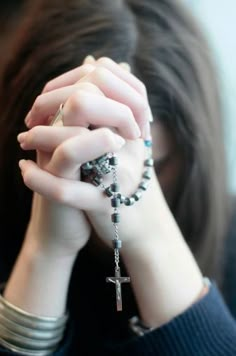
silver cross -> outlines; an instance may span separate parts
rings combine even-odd
[[[116,297],[117,311],[122,311],[122,297],[121,284],[124,283],[129,283],[130,281],[130,277],[121,277],[120,270],[120,269],[116,270],[115,271],[115,277],[108,277],[106,278],[106,282],[110,282],[115,284],[116,290]]]

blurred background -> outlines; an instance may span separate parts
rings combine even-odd
[[[225,138],[228,161],[229,179],[229,183],[230,189],[234,192],[236,192],[236,102],[235,98],[236,92],[236,0],[230,0],[219,1],[211,0],[182,0],[185,1],[202,24],[208,37],[211,46],[215,55],[215,60],[218,70],[219,79],[222,91],[221,92],[223,100],[223,108],[225,115],[224,125],[225,131]]]
[[[223,102],[224,118],[225,116],[224,124],[226,148],[228,161],[229,181],[230,190],[236,193],[236,121],[234,118],[236,115],[236,101],[234,98],[236,91],[236,0],[226,0],[222,1],[208,0],[181,0],[186,3],[199,20],[205,31],[212,49],[214,53],[215,61],[217,67]],[[8,0],[0,2],[0,46],[2,55],[7,48],[3,46],[7,44],[7,39],[10,33],[16,30],[18,21],[24,11],[23,5],[28,0]]]

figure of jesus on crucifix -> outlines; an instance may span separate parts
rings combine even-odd
[[[130,281],[130,277],[121,277],[120,270],[120,268],[119,268],[115,270],[115,277],[108,277],[106,278],[106,282],[110,282],[115,284],[116,290],[116,297],[117,311],[122,311],[122,297],[121,284],[124,283],[129,283]]]

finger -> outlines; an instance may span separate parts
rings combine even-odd
[[[110,130],[106,128],[101,128],[92,131],[88,131],[81,135],[70,138],[62,143],[61,145],[56,148],[49,163],[46,168],[46,170],[60,177],[72,179],[78,179],[80,165],[88,161],[93,160],[108,152],[115,152],[121,149],[121,147],[125,144],[125,140],[121,137],[117,135]]]
[[[104,204],[101,191],[91,184],[79,181],[67,180],[63,178],[57,177],[39,168],[35,162],[28,160],[21,160],[19,164],[24,182],[27,187],[33,191],[45,197],[46,199],[54,201],[74,208],[91,211],[97,209],[101,209]]]
[[[49,117],[54,116],[58,109],[61,103],[65,103],[69,96],[73,94],[77,90],[82,89],[80,90],[85,90],[95,94],[103,96],[104,95],[100,89],[93,84],[88,82],[84,82],[76,85],[72,85],[47,92],[40,95],[35,100],[31,110],[28,114],[25,120],[27,126],[30,128],[37,125],[49,124],[48,121]]]
[[[93,56],[87,56],[85,59],[86,66],[92,65],[94,70],[96,66],[97,67],[103,67],[111,71],[115,75],[121,79],[125,81],[131,86],[139,93],[147,99],[147,94],[145,85],[134,75],[130,71],[130,66],[126,63],[117,64],[116,62],[111,59],[106,57],[102,57],[96,61]],[[65,73],[47,83],[45,87],[43,92],[56,89],[62,86],[66,86],[75,84],[83,76],[87,75],[89,73],[86,73],[87,67],[83,68],[85,66],[80,66]],[[88,66],[89,72],[93,71]]]
[[[64,141],[79,134],[83,133],[86,129],[81,127],[68,127],[46,126],[34,126],[31,130],[24,132],[20,133],[17,137],[18,142],[19,142],[22,149],[27,150],[40,150],[46,152],[53,152],[56,148],[58,146]]]
[[[90,64],[95,65],[96,61],[95,57],[91,55],[87,55],[89,56],[86,56],[83,62],[83,64]]]
[[[96,63],[96,66],[101,66],[108,69],[109,70],[114,74],[118,76],[118,77],[126,82],[145,98],[148,103],[148,99],[146,87],[143,82],[139,79],[133,74],[131,72],[131,68],[129,64],[125,62],[118,64],[116,62],[109,58],[105,57],[101,57]],[[148,104],[149,118],[149,122],[153,122],[153,116],[149,105]],[[145,128],[148,129],[148,127]]]
[[[97,127],[108,127],[117,129],[118,133],[126,139],[135,139],[140,137],[140,131],[133,114],[129,107],[116,101],[110,99],[106,97],[103,97],[86,92],[86,91],[79,90],[70,97],[64,106],[63,111],[63,122],[65,126],[78,126],[87,127],[90,125]]]
[[[131,109],[136,120],[140,128],[143,133],[147,123],[151,120],[151,113],[149,105],[146,99],[127,83],[119,78],[107,69],[103,67],[98,67],[91,73],[80,79],[78,83],[86,82],[90,82],[97,86],[104,94],[106,96],[127,106]]]
[[[53,79],[46,84],[43,90],[43,94],[44,93],[66,86],[72,85],[81,78],[89,73],[95,69],[94,63],[88,63],[88,62],[76,68],[76,79],[75,76],[75,69],[73,69]]]
[[[131,72],[131,69],[130,65],[126,62],[120,62],[119,65],[121,67],[126,70],[126,71]]]
[[[135,76],[130,72],[130,67],[128,63],[124,63],[118,64],[111,59],[106,57],[102,57],[96,61],[93,56],[89,55],[85,59],[82,66],[73,69],[55,78],[48,82],[42,92],[47,92],[61,87],[75,84],[82,76],[86,75],[90,71],[94,70],[96,66],[102,66],[110,70],[111,72],[127,82],[142,95],[146,96],[146,89],[143,83]]]
[[[142,81],[138,79],[135,75],[131,73],[131,68],[128,63],[121,63],[119,64],[107,57],[102,57],[96,61],[96,67],[103,67],[107,69],[122,80],[124,81],[132,87],[140,94],[145,98],[147,98],[147,93],[146,88]]]

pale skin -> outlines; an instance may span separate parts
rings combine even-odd
[[[124,65],[119,65],[107,58],[102,58],[96,61],[89,57],[83,65],[49,82],[42,93],[36,100],[25,121],[30,130],[17,137],[22,149],[26,150],[37,149],[37,162],[23,161],[19,163],[24,183],[34,192],[32,210],[23,246],[4,293],[6,299],[25,310],[38,315],[59,316],[65,312],[68,284],[73,264],[78,253],[88,241],[92,226],[95,230],[102,244],[110,247],[113,234],[113,229],[110,219],[111,209],[109,200],[92,184],[80,181],[80,167],[82,163],[95,158],[107,152],[116,152],[119,158],[118,178],[124,194],[131,194],[141,179],[144,155],[143,139],[150,139],[150,124],[151,112],[148,102],[145,87]],[[122,220],[120,224],[120,235],[123,241],[122,257],[130,277],[142,320],[149,326],[158,327],[169,321],[190,307],[203,293],[202,275],[170,211],[159,182],[154,172],[150,186],[140,202],[131,207],[121,207]],[[64,103],[63,126],[48,126],[49,118],[54,115],[61,103]],[[161,140],[153,142],[160,156],[167,154],[171,144],[165,141],[164,131],[160,127]]]

